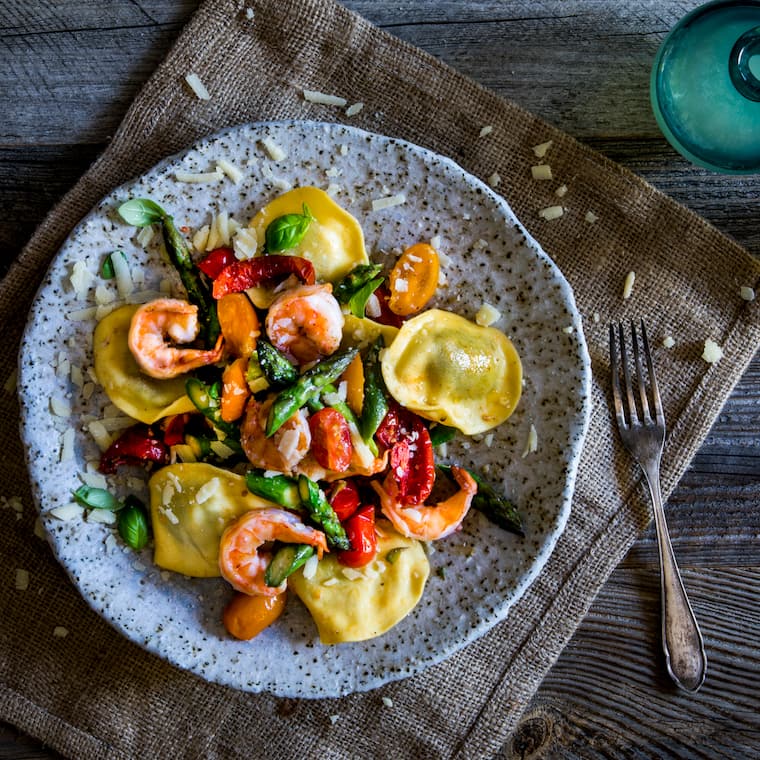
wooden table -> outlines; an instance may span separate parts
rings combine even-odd
[[[696,697],[678,692],[665,675],[659,640],[659,588],[654,530],[643,535],[600,593],[585,620],[536,695],[513,739],[503,748],[501,757],[757,757],[760,752],[760,611],[760,572],[757,548],[760,537],[760,359],[755,358],[667,506],[674,547],[705,639],[709,660],[708,680]],[[345,4],[388,31],[424,49],[504,97],[511,99],[639,174],[760,256],[760,178],[716,175],[689,165],[669,147],[658,131],[649,107],[648,80],[652,58],[668,29],[697,2],[663,1],[570,0],[457,2],[436,0],[345,0]],[[0,209],[0,274],[4,273],[43,216],[105,146],[137,91],[155,68],[198,3],[194,0],[1,0],[0,5]],[[49,758],[58,756],[30,738],[0,723],[0,758]]]

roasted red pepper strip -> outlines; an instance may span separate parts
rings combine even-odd
[[[343,524],[352,548],[348,550],[342,550],[337,553],[337,558],[340,564],[350,567],[361,567],[366,565],[374,559],[378,551],[377,540],[377,534],[375,528],[375,510],[371,504],[360,509]]]
[[[435,469],[432,443],[427,428],[419,417],[394,403],[387,413],[376,434],[376,438],[381,445],[390,449],[390,471],[397,485],[400,498],[404,504],[413,505],[423,504],[432,491],[435,478]]]
[[[352,516],[360,506],[360,495],[357,487],[352,480],[338,480],[333,483],[330,489],[329,501],[339,520],[342,522]]]
[[[167,446],[171,446],[184,443],[184,434],[185,428],[191,416],[189,413],[184,413],[165,418],[163,426],[163,441]]]
[[[236,261],[233,249],[228,247],[221,247],[211,251],[197,264],[198,268],[211,279],[215,280],[224,269],[231,264]]]
[[[255,286],[264,285],[270,285],[292,274],[296,275],[303,282],[308,285],[315,284],[315,271],[312,263],[306,259],[299,257],[283,255],[265,255],[241,261],[235,261],[225,267],[214,281],[212,295],[216,300],[227,294],[243,291]]]
[[[148,462],[152,462],[162,465],[168,464],[170,460],[169,448],[163,441],[154,434],[152,428],[146,425],[139,424],[129,428],[102,454],[99,466],[100,473],[109,474],[114,474],[120,465],[139,465]]]

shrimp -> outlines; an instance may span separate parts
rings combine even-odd
[[[287,586],[287,580],[275,587],[266,585],[265,572],[272,558],[272,552],[259,550],[264,543],[274,541],[290,543],[307,544],[316,547],[318,559],[327,549],[325,534],[304,524],[295,514],[279,508],[252,509],[226,528],[220,540],[219,567],[221,574],[236,590],[249,595],[275,596],[284,592]]]
[[[473,497],[477,492],[477,483],[465,469],[453,466],[451,470],[460,490],[448,499],[436,505],[405,506],[397,500],[398,490],[392,477],[387,477],[382,485],[373,481],[371,485],[380,497],[381,510],[399,532],[407,537],[425,541],[435,540],[449,535],[458,528],[469,510]]]
[[[293,472],[296,466],[307,454],[311,445],[311,434],[305,412],[299,409],[269,439],[265,435],[266,422],[274,397],[258,403],[254,398],[249,399],[241,426],[241,445],[247,457],[252,464],[263,469],[284,472]]]
[[[197,306],[178,299],[163,298],[152,301],[139,307],[132,317],[128,339],[128,344],[131,352],[142,371],[154,378],[168,379],[200,367],[218,362],[223,358],[223,338],[219,339],[213,349],[207,350],[188,348],[177,348],[170,343],[169,339],[179,344],[192,342],[199,333]]]
[[[344,317],[339,304],[332,294],[332,286],[328,283],[321,285],[303,285],[284,291],[272,303],[267,314],[265,325],[267,334],[272,344],[282,351],[301,363],[306,363],[334,353],[340,345],[344,321]]]

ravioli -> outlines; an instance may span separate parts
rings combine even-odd
[[[510,340],[497,329],[478,325],[452,312],[432,308],[405,322],[390,347],[383,353],[381,361],[382,374],[389,392],[400,404],[423,417],[458,429],[468,435],[482,433],[499,425],[512,414],[520,398],[522,385],[522,367],[518,354]]]
[[[275,219],[286,214],[301,214],[305,203],[314,217],[302,240],[295,247],[277,253],[297,256],[307,259],[314,265],[317,281],[338,282],[357,265],[369,263],[365,247],[363,232],[357,220],[349,213],[333,201],[327,193],[315,187],[307,186],[293,189],[277,197],[257,213],[248,226],[255,231],[259,247],[263,249],[266,228]],[[252,288],[248,292],[257,308],[267,308],[271,299],[264,288]]]
[[[372,343],[381,335],[386,347],[392,343],[398,333],[398,328],[390,325],[385,325],[368,318],[361,318],[349,313],[344,315],[343,338],[341,344],[341,349],[352,347],[363,347]]]
[[[149,480],[151,514],[155,545],[154,562],[160,567],[192,577],[215,577],[220,575],[218,566],[219,544],[224,529],[235,518],[251,510],[277,506],[249,492],[243,477],[205,463],[185,463],[166,466],[156,472]]]
[[[361,641],[381,635],[399,622],[415,607],[422,595],[429,572],[429,564],[421,543],[399,535],[385,520],[378,525],[378,554],[375,560],[363,569],[354,571],[339,564],[334,555],[326,554],[319,563],[315,575],[309,579],[305,579],[301,569],[289,578],[289,586],[307,607],[317,626],[321,642],[327,644]],[[347,576],[362,573],[359,577],[352,580]],[[393,551],[393,562],[389,561],[388,554]]]
[[[155,379],[143,374],[132,355],[128,345],[128,336],[131,318],[140,305],[128,305],[115,310],[102,319],[96,327],[93,340],[94,368],[98,379],[112,403],[127,415],[148,425],[166,416],[195,411],[195,407],[185,392],[186,378],[180,377],[168,380]]]

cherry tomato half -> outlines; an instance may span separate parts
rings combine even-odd
[[[339,563],[349,567],[363,567],[374,559],[378,551],[377,540],[377,534],[375,528],[375,511],[372,504],[359,509],[356,513],[343,523],[348,538],[352,548],[348,550],[338,551],[337,556]]]
[[[357,487],[352,480],[338,480],[333,483],[330,490],[329,502],[341,523],[352,515],[360,507],[360,495]]]
[[[200,270],[210,278],[214,280],[217,278],[223,269],[236,260],[233,249],[228,247],[221,247],[213,250],[204,257],[197,265]]]
[[[99,471],[105,474],[114,474],[120,465],[142,465],[152,462],[162,465],[168,464],[170,456],[169,448],[159,437],[155,435],[151,427],[143,424],[137,424],[125,430],[119,438],[114,441],[102,455],[99,466]]]
[[[338,472],[343,472],[349,467],[353,450],[348,423],[343,415],[333,408],[326,407],[309,416],[309,425],[312,437],[311,450],[317,462],[323,467]]]

